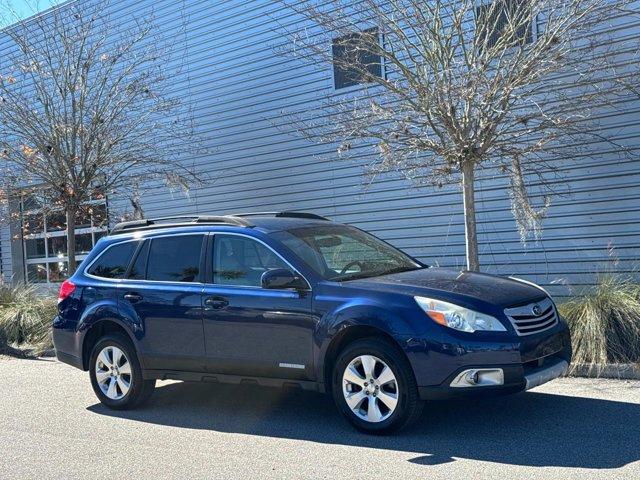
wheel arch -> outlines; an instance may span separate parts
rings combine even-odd
[[[376,326],[368,324],[357,324],[355,325],[345,325],[332,337],[324,354],[319,377],[324,383],[326,393],[331,391],[333,368],[340,352],[350,344],[356,341],[367,338],[381,338],[398,348],[399,352],[408,360],[406,354],[398,341],[390,334],[384,330]],[[413,370],[411,374],[415,375]]]
[[[142,362],[136,345],[135,338],[130,330],[114,319],[102,319],[92,324],[87,330],[84,335],[82,343],[82,364],[85,371],[89,369],[89,363],[92,350],[99,339],[108,334],[122,334],[129,339],[135,351],[139,361]]]

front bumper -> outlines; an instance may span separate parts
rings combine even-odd
[[[548,382],[565,374],[570,363],[562,357],[553,356],[548,358],[542,366],[529,369],[522,365],[492,365],[488,367],[477,366],[473,368],[484,368],[501,369],[504,373],[504,385],[482,385],[466,388],[454,387],[450,385],[456,377],[468,367],[462,368],[450,376],[442,385],[434,386],[419,387],[420,398],[427,400],[435,400],[459,397],[468,397],[497,396],[511,394],[531,389]]]
[[[536,387],[555,379],[565,374],[568,370],[569,364],[565,359],[557,359],[554,363],[550,363],[549,365],[538,368],[537,370],[531,371],[525,374],[525,391]]]
[[[566,323],[562,322],[555,328],[539,335],[523,338],[514,338],[510,341],[466,341],[454,336],[448,336],[441,342],[433,341],[412,349],[407,352],[415,373],[421,399],[440,399],[470,396],[494,396],[515,393],[533,388],[561,376],[567,371],[571,358],[571,341]],[[490,372],[501,371],[502,375],[498,374],[491,377],[500,379],[501,384],[497,385],[486,382],[466,387],[460,381],[467,371],[477,369]]]

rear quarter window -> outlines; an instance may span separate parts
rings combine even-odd
[[[140,241],[131,241],[113,245],[107,248],[87,270],[88,274],[99,277],[104,278],[116,279],[123,278],[133,255]]]

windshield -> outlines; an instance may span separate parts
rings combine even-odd
[[[333,224],[333,225],[307,227],[275,232],[270,235],[283,243],[294,252],[311,268],[325,279],[336,281],[350,280],[424,268],[420,264],[405,254],[373,236],[353,227]]]

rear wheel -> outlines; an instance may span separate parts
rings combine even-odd
[[[332,386],[334,400],[341,413],[357,428],[366,432],[383,434],[395,431],[415,422],[419,417],[424,403],[419,399],[417,387],[410,365],[400,350],[389,342],[379,339],[371,338],[357,341],[347,346],[339,355],[334,368]]]
[[[131,409],[143,404],[149,399],[155,387],[155,380],[147,380],[143,379],[141,367],[134,348],[128,338],[118,334],[111,334],[103,337],[97,342],[92,351],[89,368],[92,387],[98,398],[103,404],[112,409]]]

